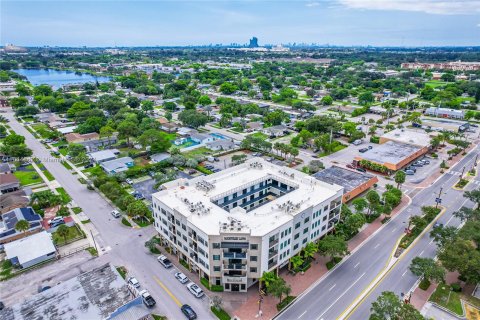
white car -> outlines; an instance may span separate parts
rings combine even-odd
[[[50,225],[61,222],[64,222],[64,218],[62,217],[56,217],[48,221],[49,226]]]
[[[129,178],[128,179],[127,177],[126,182],[131,185],[133,184],[133,180]]]
[[[202,289],[199,286],[192,282],[190,282],[187,286],[188,289],[195,297],[200,298],[204,295],[204,293]]]
[[[186,275],[180,272],[176,272],[174,275],[177,280],[181,283],[184,284],[189,281],[189,280]]]
[[[111,213],[111,215],[115,218],[119,218],[120,216],[120,212],[117,210],[113,210]]]
[[[138,288],[140,287],[140,284],[138,280],[134,277],[129,277],[131,278],[128,278],[127,282],[133,286],[133,287]]]

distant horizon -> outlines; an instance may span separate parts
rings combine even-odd
[[[259,37],[259,44],[272,43],[306,43],[329,44],[333,46],[411,47],[478,46],[480,37],[480,0],[233,0],[186,0],[180,1],[160,0],[138,1],[124,0],[114,1],[66,0],[60,1],[38,0],[3,0],[0,15],[0,44],[12,43],[19,46],[36,47],[50,46],[55,47],[133,47],[166,46],[179,47],[218,44],[245,43],[253,36]]]

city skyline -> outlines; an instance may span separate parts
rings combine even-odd
[[[220,44],[228,45],[234,43],[245,44],[253,36],[259,37],[259,44],[313,43],[337,46],[476,46],[480,37],[480,1],[472,0],[455,1],[369,0],[328,0],[322,1],[150,1],[137,2],[123,1],[118,2],[106,1],[3,1],[1,17],[1,45],[11,43],[22,46],[85,46],[89,47],[140,46],[178,46]]]

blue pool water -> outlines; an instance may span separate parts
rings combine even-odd
[[[63,85],[70,84],[74,84],[93,83],[97,81],[100,83],[107,82],[112,79],[108,77],[95,76],[90,74],[77,74],[72,71],[66,71],[50,69],[18,69],[13,71],[26,77],[31,84],[35,85],[46,84],[51,86],[55,89],[61,88]]]

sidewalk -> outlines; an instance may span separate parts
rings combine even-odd
[[[316,281],[329,272],[326,266],[328,258],[316,254],[315,259],[312,263],[310,268],[303,274],[291,275],[286,269],[282,269],[279,274],[291,287],[291,296],[298,296],[310,287]],[[231,293],[226,293],[222,294],[225,309],[232,315],[242,319],[254,319],[258,312],[259,308],[258,300],[259,298],[258,291],[253,287],[248,290],[246,301],[237,294]],[[348,246],[350,252],[359,247],[362,243],[383,226],[381,222],[383,215],[369,224],[354,237],[348,241]],[[276,306],[280,300],[271,296],[265,296],[261,305],[262,312],[262,319],[271,319],[278,313]],[[410,202],[410,198],[404,195],[400,204],[392,212],[390,217],[393,217],[407,207]]]

